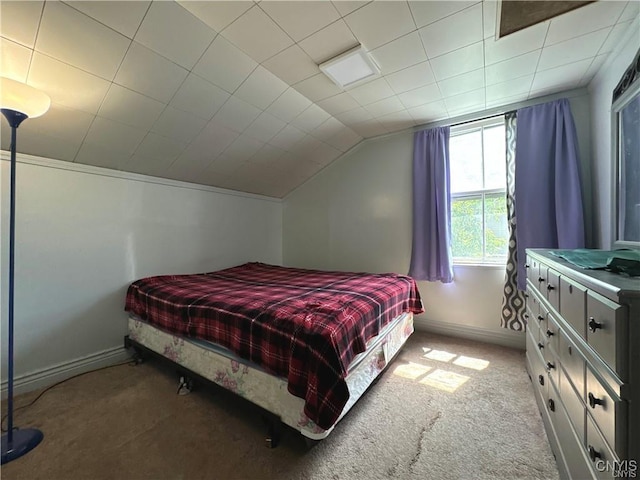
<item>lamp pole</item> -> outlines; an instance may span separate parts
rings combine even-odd
[[[9,270],[8,309],[8,391],[7,407],[8,429],[1,437],[1,464],[5,464],[26,454],[38,445],[42,440],[44,436],[40,430],[31,428],[22,429],[14,428],[13,423],[14,344],[14,282],[15,270],[14,266],[15,252],[16,180],[16,166],[17,128],[26,118],[35,118],[44,114],[50,108],[51,100],[47,95],[33,87],[6,77],[0,77],[0,110],[7,120],[11,128],[10,203],[9,234]]]

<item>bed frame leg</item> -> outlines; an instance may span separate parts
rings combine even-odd
[[[264,415],[263,420],[267,425],[267,434],[265,440],[265,445],[269,448],[276,448],[279,444],[282,432],[282,423],[279,417],[268,415],[270,416]]]

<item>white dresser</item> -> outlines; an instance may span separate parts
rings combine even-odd
[[[541,249],[527,249],[527,367],[549,440],[562,478],[584,479],[599,478],[640,478],[640,277],[632,278],[599,270],[588,270],[577,267]]]

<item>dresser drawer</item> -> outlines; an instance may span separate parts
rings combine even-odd
[[[560,311],[561,315],[573,328],[576,333],[585,340],[586,338],[586,288],[562,276],[560,277],[560,294],[561,300]]]
[[[565,332],[561,330],[559,340],[559,354],[560,362],[568,378],[584,403],[586,401],[585,390],[585,360],[579,350],[567,336]]]
[[[545,330],[541,329],[541,334],[543,335],[547,342],[556,353],[559,351],[559,342],[560,330],[559,325],[557,321],[551,312],[546,315],[547,320]]]
[[[620,457],[624,457],[624,437],[626,434],[626,415],[625,404],[617,398],[613,397],[595,376],[589,367],[586,371],[586,408],[592,418],[598,427],[607,443]],[[616,427],[619,427],[617,431],[618,437],[616,434]]]
[[[547,300],[556,311],[560,313],[560,306],[561,302],[560,293],[560,274],[554,270],[548,267],[547,271],[545,291]]]
[[[623,381],[627,380],[626,363],[627,321],[625,307],[615,303],[593,292],[589,291],[587,295],[587,330],[586,334],[587,342],[602,359]]]
[[[540,285],[538,279],[540,275],[540,262],[529,257],[527,257],[527,261],[526,266],[527,277],[532,284],[537,287]]]
[[[527,342],[527,355],[530,371],[531,379],[535,389],[537,389],[543,400],[546,401],[548,392],[548,386],[549,382],[542,354],[542,351],[538,348],[538,344],[529,333],[526,334]]]
[[[598,479],[611,479],[616,478],[614,466],[618,459],[608,446],[606,442],[598,431],[595,424],[591,418],[587,415],[587,433],[586,452],[591,462],[591,465]]]
[[[574,388],[573,384],[569,381],[565,372],[561,370],[560,375],[560,397],[570,419],[576,434],[577,434],[581,444],[584,444],[585,436],[586,436],[585,427],[586,410],[581,396]]]

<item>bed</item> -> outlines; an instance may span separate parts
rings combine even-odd
[[[310,440],[321,440],[327,436],[396,355],[413,331],[413,315],[423,311],[420,295],[414,279],[403,275],[324,271],[284,267],[253,262],[213,272],[189,275],[170,275],[147,277],[132,283],[127,292],[125,309],[129,314],[127,344],[146,349],[253,402]]]

